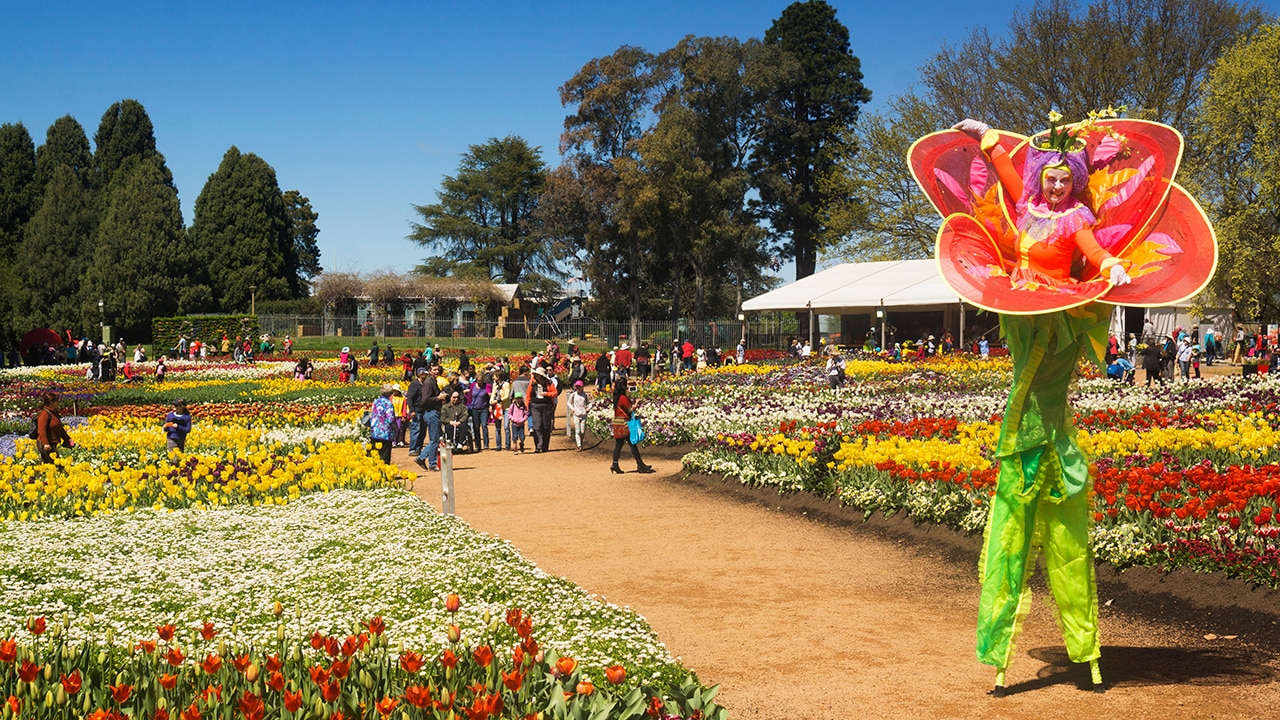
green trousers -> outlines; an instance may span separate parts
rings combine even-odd
[[[1001,317],[1001,326],[1014,360],[1014,379],[996,453],[1000,463],[997,490],[993,499],[979,568],[982,585],[977,630],[977,654],[979,661],[1002,668],[1009,666],[1017,636],[1032,601],[1028,581],[1042,552],[1069,658],[1075,662],[1086,662],[1100,657],[1096,579],[1088,535],[1092,523],[1091,486],[1086,459],[1076,443],[1066,396],[1079,359],[1087,356],[1096,361],[1105,340],[1109,306],[1090,306],[1045,315]]]

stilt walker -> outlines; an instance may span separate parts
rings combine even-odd
[[[1158,306],[1178,303],[1199,293],[1211,278],[1218,258],[1213,230],[1195,200],[1173,181],[1183,150],[1179,132],[1159,123],[1118,118],[1109,109],[1072,125],[1060,126],[1061,116],[1050,113],[1050,129],[1027,139],[969,119],[916,141],[908,155],[914,177],[944,219],[937,238],[936,254],[944,280],[966,302],[997,313],[1014,363],[1013,382],[996,450],[999,471],[979,565],[981,585],[977,631],[977,657],[997,670],[994,694],[1003,697],[1016,638],[1032,601],[1028,581],[1041,552],[1070,660],[1089,664],[1094,690],[1102,692],[1096,577],[1089,537],[1094,511],[1089,463],[1076,442],[1067,396],[1072,378],[1082,358],[1102,366],[1113,305]]]

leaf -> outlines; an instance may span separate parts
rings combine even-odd
[[[1091,166],[1095,169],[1103,167],[1109,163],[1119,152],[1122,148],[1121,142],[1111,135],[1106,135],[1098,144],[1092,153],[1091,162]]]
[[[942,185],[949,191],[968,208],[971,207],[967,193],[962,188],[959,182],[951,175],[935,168],[933,172]]]

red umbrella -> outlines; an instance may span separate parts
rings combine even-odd
[[[19,345],[20,354],[25,358],[29,349],[33,347],[46,347],[51,345],[57,348],[63,345],[62,340],[58,333],[51,329],[47,328],[38,328],[28,331],[21,339]]]

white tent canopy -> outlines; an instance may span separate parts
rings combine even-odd
[[[944,282],[934,259],[840,264],[744,302],[742,308],[744,312],[779,311],[810,311],[815,314],[839,315],[869,312],[880,306],[902,310],[937,310],[960,304],[961,300]]]

